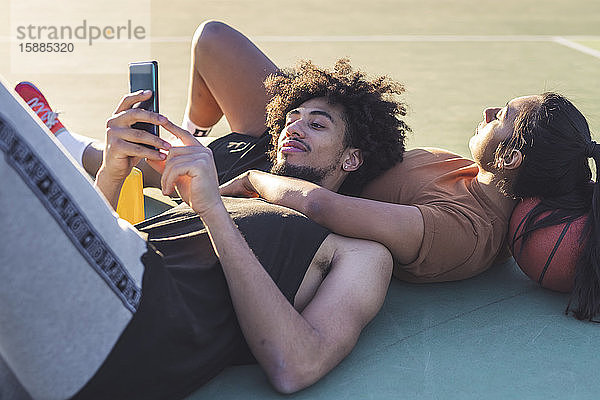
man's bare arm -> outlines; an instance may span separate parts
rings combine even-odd
[[[395,259],[402,264],[407,264],[417,259],[424,233],[424,224],[422,215],[418,208],[414,206],[382,202],[338,194],[312,183],[297,179],[274,175],[260,171],[250,171],[221,186],[221,195],[254,197],[257,195],[272,203],[295,209],[334,232],[346,236],[376,241],[385,245],[392,253]]]
[[[322,245],[329,249],[330,272],[301,313],[287,300],[254,255],[224,207],[219,194],[216,171],[210,150],[200,145],[192,135],[167,124],[165,126],[181,138],[185,146],[171,148],[165,162],[151,162],[158,170],[162,170],[162,190],[168,193],[176,187],[182,197],[202,219],[209,233],[213,247],[221,263],[240,325],[251,350],[275,387],[282,392],[297,391],[317,381],[342,360],[352,349],[363,327],[371,320],[382,305],[391,276],[392,260],[389,251],[377,243],[330,235]]]
[[[327,245],[335,248],[329,273],[312,299],[300,314],[293,308],[257,260],[227,214],[217,216],[213,214],[203,218],[223,268],[230,290],[233,303],[245,337],[254,355],[265,371],[274,387],[279,391],[289,393],[302,389],[316,382],[338,364],[354,347],[363,328],[375,315],[382,305],[391,276],[392,260],[388,250],[378,243],[329,235]]]

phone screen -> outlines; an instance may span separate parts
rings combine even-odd
[[[158,100],[158,63],[155,61],[149,61],[147,62],[140,62],[130,63],[129,68],[130,92],[135,92],[139,90],[152,90],[152,98],[140,103],[137,107],[159,113]],[[159,136],[158,126],[147,123],[135,123],[132,127],[136,129],[140,129],[145,130],[153,134]]]

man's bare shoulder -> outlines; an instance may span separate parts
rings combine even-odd
[[[378,261],[391,256],[387,248],[380,243],[368,240],[346,237],[338,234],[330,233],[325,239],[315,254],[311,263],[311,265],[319,266],[323,272],[327,273],[331,268],[342,265],[339,261],[355,256],[360,256],[361,260],[372,259],[373,263],[365,266],[365,268],[379,265]]]
[[[340,290],[352,279],[357,275],[365,274],[369,276],[369,279],[385,281],[391,278],[392,257],[387,248],[379,243],[366,240],[351,238],[331,233],[325,239],[315,254],[298,291],[294,302],[296,309],[301,310],[310,302],[326,278],[331,288],[334,286]]]

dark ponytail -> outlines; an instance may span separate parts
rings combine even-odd
[[[498,148],[497,157],[501,156],[512,149],[519,149],[523,156],[523,161],[509,189],[515,197],[540,197],[540,203],[532,209],[524,225],[523,232],[523,240],[527,240],[532,232],[541,228],[573,221],[587,214],[588,218],[580,239],[581,252],[577,262],[574,286],[566,312],[570,312],[578,319],[591,321],[596,315],[600,314],[600,185],[590,181],[592,176],[588,158],[592,157],[596,165],[597,181],[600,176],[600,146],[591,140],[589,127],[585,118],[573,104],[563,96],[553,93],[545,93],[529,107],[525,107],[516,119],[514,133]]]
[[[569,304],[566,311],[571,311],[576,318],[599,322],[593,318],[600,313],[600,186],[597,182],[593,185],[591,200],[591,207],[584,232],[588,236],[577,264],[574,287]],[[586,147],[586,157],[591,157],[594,161],[596,169],[596,182],[600,178],[600,146],[591,140]]]

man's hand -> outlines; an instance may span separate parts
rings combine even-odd
[[[256,198],[260,196],[250,179],[250,175],[257,171],[248,171],[244,173],[221,185],[219,189],[222,196],[240,197],[251,198]]]
[[[136,104],[151,97],[151,91],[139,92],[125,95],[122,99],[111,118],[107,119],[106,143],[101,170],[105,180],[121,184],[129,174],[134,166],[138,164],[141,159],[146,158],[150,160],[164,160],[167,156],[159,151],[160,150],[167,150],[171,147],[169,143],[150,133],[143,130],[133,129],[132,125],[137,122],[146,122],[163,126],[167,123],[168,119],[159,114],[137,108],[131,108]],[[159,150],[155,150],[142,146],[142,144],[153,146]]]
[[[217,174],[211,150],[204,146],[190,133],[167,120],[162,126],[182,141],[183,146],[171,147],[165,161],[148,160],[148,164],[162,174],[161,185],[164,194],[169,195],[176,189],[183,200],[197,213],[202,217],[206,215],[217,207],[223,207],[219,191]]]

